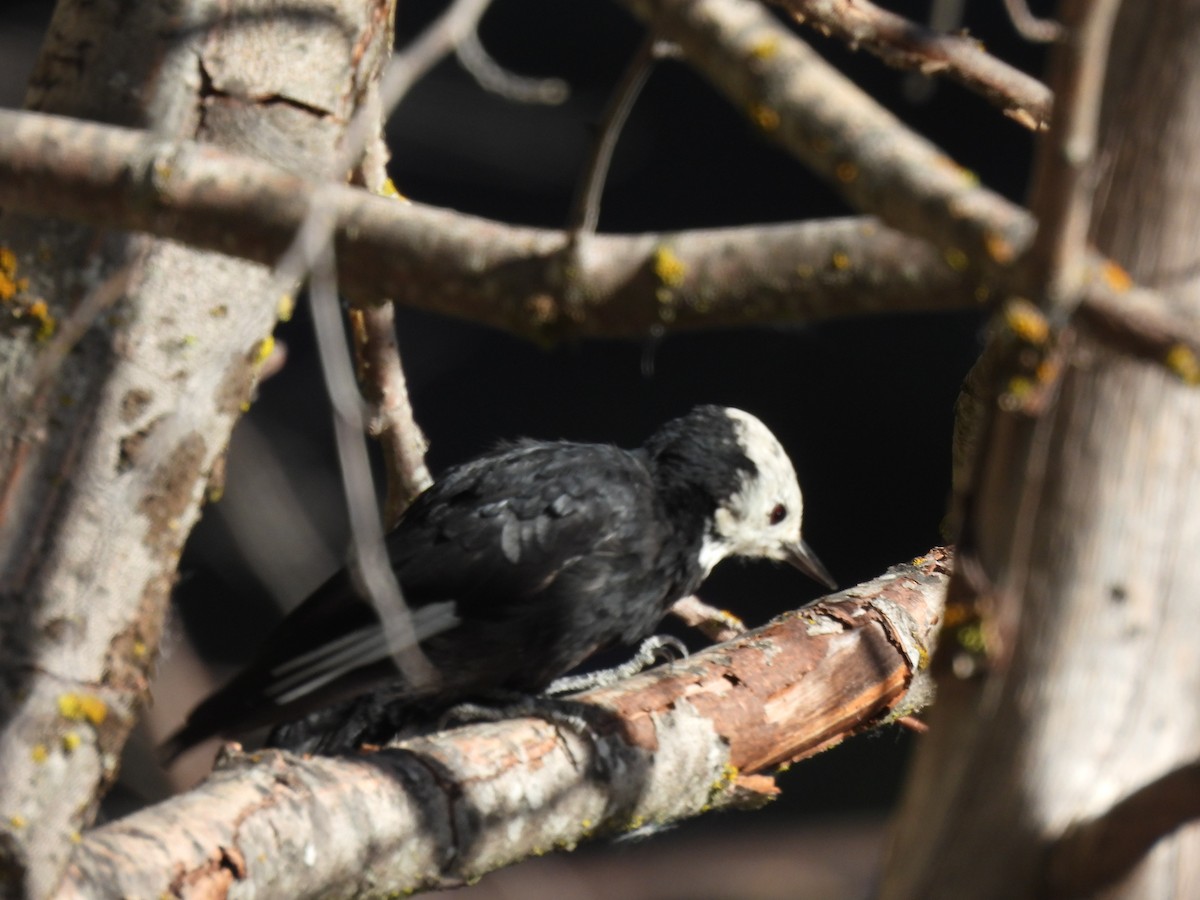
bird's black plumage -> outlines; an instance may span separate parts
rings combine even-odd
[[[604,646],[635,642],[649,635],[674,601],[695,591],[709,571],[702,548],[713,539],[717,509],[730,505],[759,471],[748,453],[743,423],[721,407],[701,407],[661,428],[639,451],[584,443],[519,441],[451,470],[413,502],[387,540],[389,556],[412,614],[421,647],[440,677],[422,696],[398,682],[394,693],[402,701],[447,703],[494,690],[537,692]],[[280,625],[255,662],[196,709],[165,749],[170,756],[206,737],[285,721],[398,678],[372,608],[360,598],[345,570],[332,577]],[[799,490],[795,488],[798,541]],[[794,475],[783,457],[793,487]]]

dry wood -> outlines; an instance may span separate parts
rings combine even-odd
[[[643,336],[651,330],[817,321],[838,315],[975,308],[975,279],[920,240],[901,235],[871,219],[838,219],[791,224],[634,235],[594,235],[572,246],[569,233],[514,226],[414,203],[402,204],[342,185],[323,188],[337,221],[340,289],[355,304],[371,305],[388,296],[396,303],[461,317],[543,340],[569,336]],[[210,147],[82,122],[0,111],[0,173],[0,204],[45,215],[153,233],[260,262],[274,263],[305,219],[317,182],[271,165]]]
[[[980,94],[1021,125],[1035,130],[1047,127],[1053,100],[1050,90],[1036,79],[990,55],[979,41],[966,35],[942,33],[879,7],[867,0],[771,0],[792,12],[796,19],[844,41],[853,49],[863,48],[891,66],[949,78]]]
[[[723,806],[762,803],[777,791],[769,770],[828,748],[846,737],[911,711],[928,701],[918,674],[931,649],[939,618],[949,556],[942,550],[695,656],[577,698],[595,733],[589,738],[533,718],[465,727],[352,758],[298,758],[273,751],[238,757],[194,791],[85,834],[63,897],[152,896],[283,896],[379,896],[461,882],[534,853],[574,846],[579,840],[649,827]]]

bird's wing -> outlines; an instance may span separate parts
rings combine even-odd
[[[647,543],[650,538],[637,532],[653,499],[649,477],[637,456],[608,446],[521,442],[450,471],[416,500],[387,541],[419,641],[452,630],[465,620],[499,623],[531,604],[544,610],[583,579],[601,579],[605,554],[628,553],[627,546]],[[360,693],[396,675],[379,621],[344,570],[336,574],[285,619],[266,642],[258,657],[227,685],[200,704],[163,749],[168,758],[211,735],[285,721],[332,702]],[[462,659],[457,664],[469,668],[474,660]]]

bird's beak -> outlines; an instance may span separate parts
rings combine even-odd
[[[785,544],[785,561],[831,590],[837,590],[837,585],[828,571],[808,545],[802,540]]]

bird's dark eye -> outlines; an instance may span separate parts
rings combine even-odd
[[[787,517],[788,511],[785,505],[781,504],[777,504],[770,513],[769,520],[771,526],[777,525]]]

